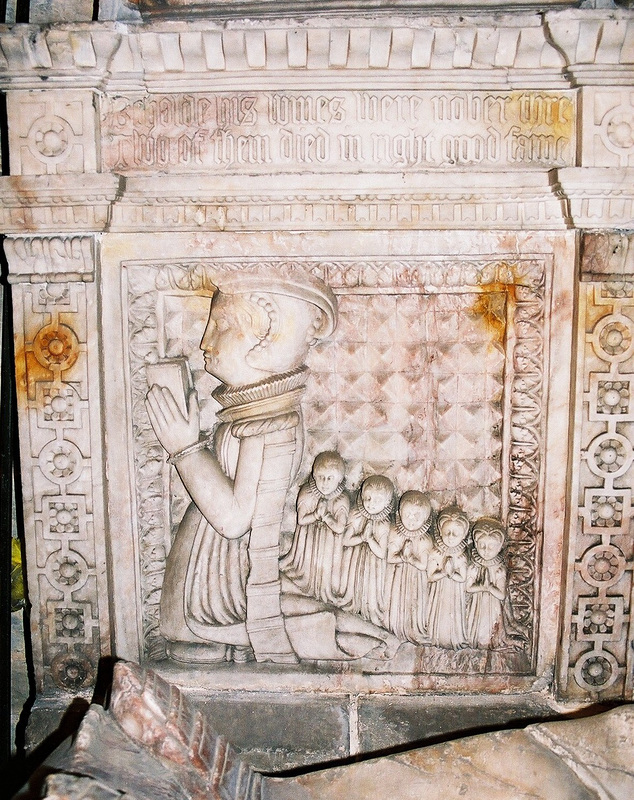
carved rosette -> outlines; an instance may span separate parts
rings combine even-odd
[[[404,259],[278,261],[218,259],[184,263],[131,262],[127,264],[128,322],[136,494],[142,592],[143,646],[147,658],[161,658],[166,650],[159,632],[159,603],[166,557],[172,534],[184,511],[188,498],[170,473],[146,414],[144,402],[147,389],[146,366],[161,358],[190,357],[195,385],[210,378],[194,363],[202,330],[193,329],[205,320],[197,320],[184,307],[194,296],[209,295],[213,290],[212,274],[238,270],[291,275],[298,266],[324,281],[338,296],[341,311],[347,297],[375,296],[388,304],[397,298],[440,297],[463,293],[469,301],[460,301],[470,314],[484,314],[490,326],[489,339],[500,346],[500,363],[513,380],[490,377],[496,387],[486,418],[491,446],[483,475],[463,487],[448,483],[438,494],[438,502],[449,502],[451,492],[476,516],[483,513],[500,515],[508,522],[509,596],[517,627],[525,633],[528,641],[521,670],[530,669],[537,618],[535,580],[541,542],[540,515],[543,436],[544,287],[547,262],[532,257],[507,263],[499,260],[454,260]],[[326,426],[319,418],[319,392],[312,397],[310,385],[303,405],[307,426],[306,460],[323,448],[345,444],[345,432],[337,443],[316,438],[326,435]],[[403,488],[425,488],[426,466],[391,466]],[[346,378],[347,385],[367,392],[371,375]],[[361,462],[366,456],[351,445],[344,458]],[[506,384],[508,423],[502,423],[501,404]],[[318,373],[328,353],[314,355],[313,372]],[[403,432],[395,427],[391,438],[384,436],[388,451]],[[397,424],[403,409],[391,409]],[[324,390],[324,375],[319,373],[319,390]],[[451,347],[445,343],[448,360],[452,359]],[[391,331],[392,322],[387,318],[383,322]],[[207,387],[197,393],[203,401]],[[460,475],[453,467],[447,474]],[[461,360],[453,358],[457,370]]]
[[[580,312],[582,337],[580,359],[583,371],[578,375],[581,419],[578,423],[574,462],[579,464],[577,481],[573,488],[578,498],[578,522],[574,524],[569,564],[568,619],[571,641],[565,659],[562,683],[567,696],[632,697],[632,625],[630,612],[633,582],[632,575],[634,549],[631,536],[633,463],[634,459],[634,314],[634,281],[621,279],[610,282],[582,284]]]
[[[40,609],[39,626],[32,632],[37,682],[40,689],[55,686],[73,693],[93,685],[99,659],[110,652],[104,545],[101,534],[104,529],[99,426],[99,393],[95,354],[89,359],[87,338],[96,336],[97,319],[91,319],[89,309],[96,308],[91,241],[83,237],[7,240],[5,247],[10,265],[16,320],[16,360],[25,523],[26,534],[34,539],[26,543],[29,598],[34,608]]]

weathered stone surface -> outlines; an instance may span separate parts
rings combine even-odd
[[[48,777],[45,784],[44,795],[52,800],[113,800],[120,797],[120,793],[101,784],[96,780],[92,778],[67,774],[55,774]]]
[[[261,695],[255,693],[241,692],[227,697],[216,697],[203,701],[201,708],[216,730],[234,744],[241,752],[245,760],[257,770],[265,772],[278,772],[342,759],[349,755],[349,711],[347,698],[318,698],[308,695],[286,695],[273,693]]]
[[[530,696],[514,695],[510,697],[485,698],[477,696],[456,698],[443,696],[399,697],[384,698],[368,697],[360,700],[358,706],[359,740],[359,752],[366,753],[404,746],[413,742],[421,744],[460,735],[468,735],[513,724],[525,724],[530,721],[552,718],[557,712],[552,705],[534,695]]]
[[[112,789],[142,800],[152,797],[176,800],[214,798],[242,800],[325,800],[345,797],[356,800],[374,797],[378,786],[389,787],[390,796],[401,798],[438,798],[467,796],[476,799],[512,800],[523,796],[569,800],[594,800],[605,797],[627,800],[634,789],[634,709],[626,705],[597,717],[533,725],[521,730],[496,732],[402,752],[380,758],[286,778],[262,777],[245,766],[230,745],[213,731],[206,716],[195,709],[179,690],[139,667],[121,663],[116,666],[110,714],[97,707],[90,708],[61,771],[87,776],[97,781],[93,784],[61,777],[49,782],[47,797],[93,797],[103,800]]]
[[[435,13],[424,2],[341,4],[342,14],[273,14],[273,3],[148,2],[141,4],[104,3],[102,20],[10,25],[0,29],[0,89],[7,95],[10,175],[0,178],[0,217],[13,291],[22,467],[35,674],[39,690],[89,693],[104,655],[153,663],[205,703],[257,695],[263,736],[250,738],[259,756],[281,764],[348,753],[428,734],[412,717],[408,697],[432,693],[562,697],[579,704],[632,698],[632,476],[634,453],[632,273],[634,14],[622,9],[527,10]],[[297,719],[288,692],[311,698],[318,730],[313,749],[296,721],[298,748],[269,729],[264,710],[269,699],[283,719]],[[385,712],[393,728],[381,735],[376,710],[400,693],[406,702]],[[232,733],[247,742],[249,732],[235,719]],[[60,3],[33,3],[51,15]],[[454,729],[452,710],[437,729]]]
[[[31,0],[29,4],[29,22],[36,24],[44,24],[64,22],[74,22],[91,21],[93,17],[93,9],[94,3],[90,0]]]
[[[522,731],[504,731],[414,750],[368,762],[328,770],[288,780],[269,779],[264,788],[264,797],[279,800],[319,798],[325,800],[346,797],[362,800],[374,796],[377,784],[389,787],[390,794],[403,800],[424,797],[433,800],[450,797],[488,798],[503,800],[525,796],[546,799],[556,797],[565,800],[594,800],[598,797],[612,797],[619,800],[629,798],[634,787],[633,759],[632,710],[626,706],[600,717],[598,727],[594,718],[532,726]]]

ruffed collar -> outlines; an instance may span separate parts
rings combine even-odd
[[[464,553],[467,547],[467,536],[457,545],[453,547],[449,547],[443,540],[438,530],[436,528],[433,532],[433,538],[435,547],[446,555],[454,556]]]
[[[471,554],[471,558],[473,562],[484,568],[490,568],[495,566],[499,566],[503,565],[503,557],[499,554],[493,558],[488,560],[485,559],[480,556],[475,549]]]
[[[308,484],[310,492],[313,494],[328,501],[333,500],[342,495],[344,491],[344,480],[341,481],[334,491],[327,495],[324,495],[318,488],[312,474],[311,474],[308,480]]]
[[[223,407],[217,416],[222,422],[235,422],[253,419],[263,419],[280,415],[297,409],[304,390],[308,369],[303,366],[296,370],[275,376],[253,384],[237,387],[222,384],[213,391],[212,396]]]
[[[399,515],[397,516],[396,525],[398,533],[408,539],[418,538],[419,537],[428,534],[430,530],[432,522],[431,516],[420,528],[414,531],[411,531],[404,526]]]

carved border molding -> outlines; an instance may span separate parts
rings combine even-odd
[[[0,84],[4,89],[9,85],[13,88],[42,88],[42,78],[46,78],[50,85],[62,86],[66,84],[78,88],[90,88],[102,85],[110,70],[113,56],[120,46],[123,34],[111,23],[70,23],[44,26],[21,24],[4,27],[0,32]]]
[[[4,247],[10,267],[9,283],[69,282],[86,281],[94,281],[95,242],[92,236],[54,236],[52,237],[30,237],[5,239]]]
[[[112,232],[230,230],[307,228],[406,229],[468,228],[485,229],[561,229],[567,227],[564,198],[556,185],[544,173],[467,173],[425,175],[426,191],[419,190],[420,180],[414,175],[402,180],[399,189],[387,175],[371,179],[376,188],[356,189],[354,176],[338,175],[337,188],[330,191],[307,179],[300,190],[293,176],[232,176],[230,189],[219,189],[217,177],[199,178],[195,183],[188,178],[124,178],[115,174],[29,176],[0,178],[0,226],[7,233],[48,233],[107,230]]]
[[[584,9],[547,12],[545,18],[551,40],[565,57],[568,64],[568,72],[573,85],[604,84],[608,86],[621,85],[631,85],[634,71],[634,15],[631,10],[617,9]]]
[[[573,455],[572,514],[560,671],[560,688],[565,697],[599,700],[615,698],[632,699],[634,674],[634,549],[632,535],[632,480],[634,473],[634,275],[630,274],[605,282],[581,283],[579,309],[579,333],[580,369],[577,378],[577,407]]]
[[[184,7],[188,13],[210,16],[230,17],[236,15],[245,16],[265,14],[291,14],[295,16],[308,12],[321,12],[329,10],[366,13],[386,11],[390,13],[409,11],[424,13],[426,9],[439,7],[436,0],[139,0],[138,5],[144,15],[178,17]],[[538,5],[537,0],[507,0],[504,6],[520,6],[524,9],[532,5]],[[478,5],[493,14],[500,6],[493,0],[485,0]],[[552,7],[565,4],[568,0],[550,0],[545,5]],[[454,8],[460,5],[459,0],[454,4]]]
[[[229,76],[247,72],[252,88],[260,75],[268,87],[273,76],[284,72],[287,88],[290,74],[311,72],[310,86],[318,89],[317,78],[336,69],[340,81],[347,75],[381,80],[376,75],[389,73],[391,86],[415,72],[417,83],[456,86],[456,81],[490,86],[527,85],[545,88],[587,84],[630,85],[634,72],[634,13],[624,9],[548,11],[544,19],[533,13],[472,17],[455,13],[439,16],[420,14],[358,19],[358,26],[345,19],[316,17],[301,20],[225,21],[155,22],[150,28],[124,22],[70,23],[43,26],[19,24],[0,29],[0,88],[41,89],[43,76],[51,87],[133,88],[186,86],[190,92],[199,82],[201,89],[224,73]]]
[[[198,79],[204,83],[220,73],[248,72],[252,83],[258,73],[309,71],[316,74],[336,70],[359,75],[377,70],[390,72],[392,84],[399,73],[417,72],[417,82],[429,76],[437,86],[444,76],[455,83],[457,75],[467,81],[486,82],[489,86],[508,85],[509,79],[543,87],[586,83],[629,84],[634,70],[634,16],[628,10],[547,12],[545,24],[537,14],[496,15],[475,18],[457,14],[438,16],[401,16],[395,24],[379,16],[372,21],[360,17],[358,26],[334,19],[325,24],[319,17],[291,24],[278,20],[242,24],[215,22],[156,24],[149,30],[122,23],[71,23],[48,26],[15,25],[0,31],[0,88],[41,88],[41,78],[45,76],[51,85],[141,87],[144,83],[170,85],[186,82],[190,91]]]
[[[571,167],[558,170],[559,180],[570,207],[570,216],[576,228],[634,228],[634,168],[588,167]]]
[[[169,179],[128,179],[126,193],[114,206],[111,229],[124,232],[141,228],[149,230],[241,230],[297,227],[314,229],[340,227],[361,229],[390,228],[434,229],[440,227],[521,229],[527,227],[558,229],[566,227],[562,200],[544,175],[524,174],[499,187],[499,177],[491,173],[479,175],[461,173],[457,175],[425,176],[426,190],[420,191],[415,177],[400,190],[390,187],[390,181],[375,180],[375,190],[368,186],[359,194],[349,176],[339,176],[339,189],[312,188],[308,180],[299,192],[285,176],[233,179],[234,192],[218,191],[218,181],[214,179],[199,181],[196,189],[183,196],[182,181],[173,185],[174,195],[165,197],[170,188]],[[510,182],[518,184],[509,189]]]
[[[533,653],[537,631],[535,578],[539,568],[541,533],[541,470],[544,344],[546,260],[528,257],[505,262],[499,258],[483,260],[455,259],[298,259],[292,263],[281,259],[214,259],[168,264],[152,261],[127,263],[128,325],[135,475],[141,568],[143,649],[149,659],[164,656],[164,644],[158,631],[160,594],[165,563],[168,532],[164,494],[166,484],[164,454],[153,433],[143,404],[147,389],[145,366],[159,356],[158,292],[165,291],[208,293],[214,276],[223,271],[266,271],[297,263],[330,285],[336,293],[359,287],[401,290],[440,291],[482,291],[486,286],[513,287],[516,340],[512,356],[514,377],[510,392],[510,451],[508,469],[509,591],[517,623],[529,634],[529,659]]]
[[[316,27],[312,24],[290,26],[276,22],[245,28],[210,23],[173,25],[143,30],[136,26],[125,29],[101,22],[99,27],[87,23],[49,27],[18,25],[4,31],[0,37],[0,77],[3,71],[15,86],[40,88],[34,72],[47,74],[57,86],[66,82],[70,72],[80,68],[85,75],[81,85],[137,84],[159,78],[173,84],[187,76],[190,81],[219,72],[309,70],[314,71],[345,70],[363,71],[379,69],[394,71],[413,70],[420,72],[483,72],[491,83],[506,82],[508,71],[524,74],[529,80],[561,86],[568,84],[563,74],[564,58],[548,40],[536,14],[525,14],[511,23],[508,18],[491,19],[488,24],[454,20],[406,19],[397,27],[382,20],[372,26],[363,18],[358,27],[336,24]]]
[[[0,228],[6,234],[77,232],[99,232],[104,230],[109,222],[111,205],[120,192],[123,185],[123,178],[114,174],[87,173],[75,175],[20,176],[0,178]]]
[[[585,167],[556,170],[560,185],[541,172],[426,174],[426,191],[420,191],[416,175],[407,176],[398,190],[388,176],[373,176],[372,185],[361,193],[355,189],[353,176],[338,175],[338,188],[330,192],[307,179],[300,191],[292,176],[276,176],[273,188],[270,176],[231,176],[232,191],[219,191],[217,178],[201,178],[184,193],[182,178],[127,178],[114,174],[20,176],[0,178],[0,225],[7,234],[111,231],[134,232],[141,230],[231,230],[307,228],[313,229],[350,228],[420,229],[453,228],[498,229],[633,228],[634,222],[634,168]],[[507,185],[499,185],[503,174]]]

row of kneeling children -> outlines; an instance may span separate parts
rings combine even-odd
[[[506,594],[507,571],[503,559],[505,529],[499,521],[485,516],[472,523],[462,509],[453,505],[434,513],[427,493],[414,490],[404,492],[396,503],[394,484],[384,475],[373,475],[365,479],[353,499],[345,489],[345,464],[339,453],[329,451],[317,455],[309,478],[300,488],[297,500],[297,524],[290,549],[281,560],[280,568],[305,594],[361,616],[378,626],[388,629],[401,640],[450,648],[489,648],[504,645],[503,611]]]

